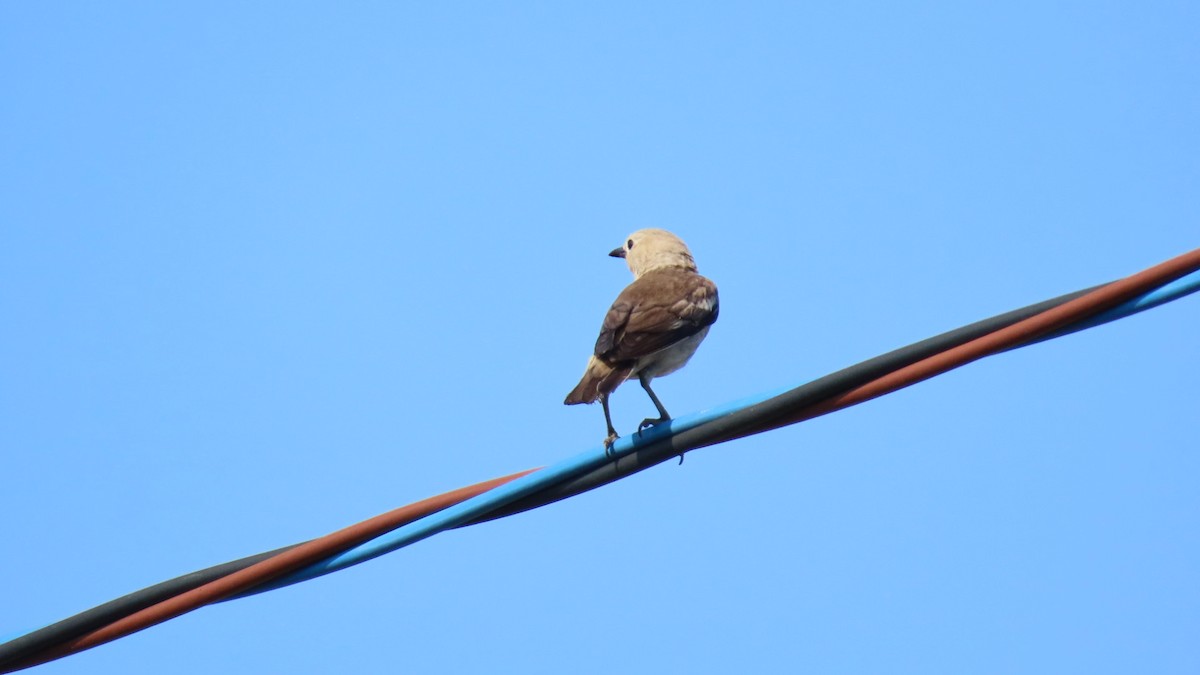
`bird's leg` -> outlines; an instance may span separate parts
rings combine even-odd
[[[607,427],[608,434],[604,441],[604,444],[606,456],[611,456],[612,445],[619,437],[612,423],[608,403],[608,394],[601,394],[599,398],[602,405]]]
[[[650,387],[650,378],[643,374],[639,374],[639,380],[642,387],[648,394],[660,414],[660,418],[647,418],[642,421],[638,428],[639,436],[644,429],[666,421],[670,421],[671,417]]]

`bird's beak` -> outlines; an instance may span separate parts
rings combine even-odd
[[[626,258],[626,252],[624,248],[618,247],[609,253],[610,257],[622,258]]]

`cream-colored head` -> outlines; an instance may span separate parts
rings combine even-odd
[[[680,268],[695,272],[697,268],[689,249],[681,239],[670,232],[660,229],[643,229],[630,234],[624,245],[612,251],[610,256],[624,258],[635,279],[649,271],[662,268]]]

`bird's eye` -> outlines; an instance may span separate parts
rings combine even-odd
[[[627,250],[631,250],[634,246],[634,241],[630,238],[627,242]]]

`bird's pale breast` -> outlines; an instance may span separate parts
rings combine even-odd
[[[668,375],[683,367],[693,355],[709,331],[707,326],[698,332],[666,348],[639,360],[636,370],[631,375],[631,379],[643,373],[651,378]]]

